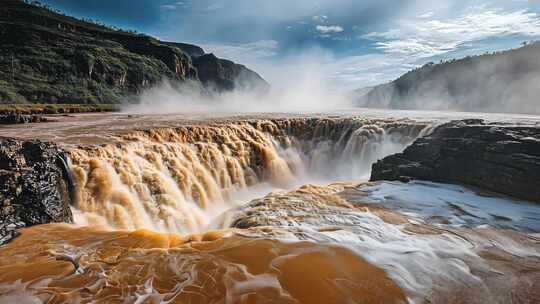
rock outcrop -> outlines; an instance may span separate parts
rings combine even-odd
[[[205,55],[203,49],[197,46],[181,43],[163,42],[146,35],[115,29],[65,16],[49,9],[17,0],[3,0],[0,9],[0,103],[117,103],[130,96],[135,95],[147,88],[166,80],[173,82],[200,81],[197,67],[193,63],[194,59]],[[228,84],[237,82],[236,77],[246,74],[252,76],[263,85],[268,85],[260,76],[243,66],[230,62],[230,65],[222,65],[224,72],[219,75],[213,75],[206,70],[202,73],[205,79],[226,79],[215,83],[221,90],[229,90],[237,88]]]
[[[49,120],[48,119],[42,116],[38,115],[31,115],[33,114],[28,115],[22,114],[11,113],[4,115],[0,115],[0,125],[5,124],[7,125],[12,124],[18,124],[33,123],[46,122]]]
[[[245,66],[236,64],[234,62],[227,60],[218,58],[213,54],[206,54],[195,59],[194,64],[198,71],[199,78],[206,86],[219,91],[229,91],[238,88],[244,90],[257,90],[263,92],[267,91],[269,89],[269,85],[256,73],[246,68]]]
[[[465,120],[451,122],[437,127],[431,135],[418,139],[402,153],[386,157],[373,165],[371,180],[396,180],[407,181],[411,179],[417,179],[441,182],[456,182],[540,203],[540,127],[532,125],[525,125],[521,126],[500,124],[490,124],[480,120]]]
[[[16,229],[33,225],[57,222],[72,222],[73,218],[70,207],[71,195],[71,188],[69,175],[62,152],[53,144],[37,141],[23,141],[7,138],[0,138],[0,246],[17,235]]]

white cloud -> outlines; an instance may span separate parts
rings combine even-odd
[[[429,12],[424,13],[418,16],[419,18],[424,19],[430,18],[434,16],[435,13],[433,11],[429,11]]]
[[[315,15],[317,16],[313,16],[312,19],[317,22],[326,22],[328,20],[328,16],[324,15]]]
[[[344,31],[343,27],[336,25],[329,26],[321,25],[317,25],[316,28],[316,30],[324,34],[335,33],[339,33]]]
[[[505,12],[495,9],[491,9],[484,7],[471,7],[466,13],[456,18],[444,20],[404,20],[399,23],[399,27],[385,32],[374,32],[362,36],[362,38],[377,40],[376,46],[387,53],[420,58],[427,58],[447,53],[453,51],[466,44],[492,38],[514,35],[520,35],[532,37],[540,35],[540,18],[538,14],[522,10],[511,12]]]
[[[435,20],[429,17],[412,20],[402,20],[398,22],[398,27],[382,32],[374,32],[361,36],[361,38],[374,40],[377,48],[385,52],[378,54],[370,54],[359,56],[353,56],[336,60],[333,66],[334,73],[332,75],[334,81],[350,88],[369,86],[392,80],[412,69],[423,64],[431,58],[438,55],[443,56],[453,51],[467,49],[485,39],[514,35],[529,36],[540,36],[540,15],[523,10],[511,12],[505,12],[485,7],[471,7],[458,17],[450,18],[443,20]]]
[[[217,44],[202,44],[201,46],[208,52],[214,53],[216,56],[229,59],[241,63],[248,63],[275,56],[279,48],[279,42],[272,40],[263,40],[242,44],[233,45]]]
[[[161,5],[160,8],[161,10],[168,11],[174,11],[179,7],[183,6],[186,4],[182,1],[179,1],[172,4]]]
[[[163,10],[175,10],[176,8],[176,6],[174,5],[162,5],[159,7]]]
[[[270,71],[289,53],[302,54],[307,45],[312,45],[308,39],[325,40],[320,46],[336,57],[321,62],[321,68],[325,68],[325,76],[331,75],[333,82],[353,87],[376,84],[396,78],[404,72],[428,62],[518,46],[519,40],[530,40],[540,36],[540,6],[537,11],[531,4],[536,5],[540,0],[412,0],[403,2],[398,0],[322,0],[318,1],[306,0],[291,1],[287,0],[264,1],[244,0],[226,1],[226,7],[213,0],[188,1],[184,0],[170,0],[177,8],[178,18],[163,18],[170,23],[171,32],[169,40],[198,42],[212,40],[212,44],[201,45],[209,52],[245,64],[269,78]],[[349,32],[361,35],[367,31],[376,31],[361,37],[371,39],[373,43],[362,41],[342,42],[336,47],[333,41],[350,39]],[[241,44],[232,42],[250,37],[253,42]],[[489,1],[491,6],[470,6]],[[191,18],[185,18],[180,13],[185,11],[189,13]],[[274,78],[279,79],[283,75],[277,72]],[[182,7],[177,1],[185,3]]]
[[[334,59],[333,61],[327,63],[327,69],[331,71],[330,76],[331,81],[336,85],[346,90],[351,90],[363,87],[371,86],[379,84],[383,82],[390,81],[402,74],[417,66],[410,62],[405,61],[400,58],[390,56],[387,54],[365,54],[367,55],[352,56]]]
[[[213,4],[212,4],[205,8],[204,10],[208,12],[213,11],[215,11],[220,9],[224,6],[221,5],[223,4],[215,3]]]

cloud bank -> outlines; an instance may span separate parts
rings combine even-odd
[[[332,33],[339,33],[344,31],[343,27],[335,25],[329,26],[321,25],[317,25],[316,27],[317,31],[318,31],[325,34]]]

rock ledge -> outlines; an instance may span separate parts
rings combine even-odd
[[[453,121],[436,128],[431,135],[418,139],[402,153],[390,156],[373,165],[371,181],[394,180],[407,181],[413,179],[417,179],[441,182],[456,182],[540,203],[540,127],[533,125],[520,125],[490,124],[480,120],[471,120]]]
[[[73,217],[69,206],[71,201],[70,191],[72,187],[63,154],[56,145],[39,141],[23,141],[10,138],[0,138],[0,245],[4,244],[17,235],[16,229],[34,225],[57,222],[73,222]]]

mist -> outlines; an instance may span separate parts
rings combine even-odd
[[[241,88],[226,92],[215,90],[208,86],[203,87],[197,82],[188,82],[180,83],[165,81],[158,85],[144,91],[127,105],[123,107],[124,112],[147,114],[180,113],[189,112],[236,112],[244,113],[267,112],[301,112],[324,111],[347,108],[354,106],[352,100],[347,92],[335,88],[328,80],[330,71],[326,69],[324,63],[331,60],[331,55],[320,49],[315,48],[300,52],[296,55],[274,61],[258,62],[253,69],[266,72],[261,76],[269,81],[271,86],[269,90],[245,89]]]
[[[427,64],[422,67],[405,74],[393,82],[375,87],[360,94],[356,104],[363,107],[457,111],[510,113],[529,114],[540,114],[540,103],[537,98],[540,94],[540,43],[532,43],[519,49],[449,61],[439,64]]]

